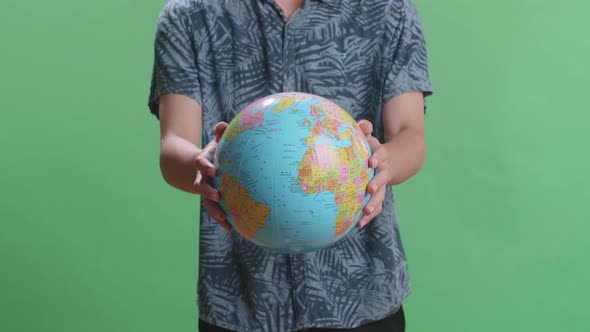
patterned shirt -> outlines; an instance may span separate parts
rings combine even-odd
[[[426,51],[420,19],[412,0],[309,0],[286,21],[280,7],[272,0],[171,0],[164,7],[158,20],[155,36],[155,57],[149,102],[150,111],[158,117],[158,98],[163,93],[176,93],[191,97],[203,107],[203,146],[213,139],[212,127],[219,121],[229,122],[243,108],[256,99],[275,93],[290,91],[307,92],[322,96],[337,103],[357,120],[367,119],[373,122],[375,129],[373,135],[383,142],[384,138],[381,111],[386,101],[402,93],[420,91],[430,95]],[[197,299],[200,319],[223,328],[236,331],[291,331],[314,327],[333,328],[350,328],[383,318],[396,312],[410,292],[407,263],[399,232],[392,189],[388,187],[382,213],[364,228],[355,228],[346,236],[329,247],[313,252],[298,254],[274,253],[253,245],[234,231],[230,235],[209,217],[206,208],[201,208],[198,292]]]

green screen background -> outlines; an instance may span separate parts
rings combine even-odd
[[[152,39],[156,18],[165,1],[111,1],[4,1],[0,7],[0,98],[3,113],[0,122],[0,331],[196,331],[197,312],[194,304],[198,253],[197,198],[168,187],[160,177],[158,165],[159,124],[146,108],[152,58]],[[409,331],[589,331],[590,268],[589,261],[590,204],[589,112],[585,101],[590,73],[590,26],[586,23],[590,5],[586,0],[447,1],[417,0],[426,31],[435,94],[429,101],[427,120],[428,161],[420,175],[396,189],[403,240],[409,257],[413,293],[405,303]]]

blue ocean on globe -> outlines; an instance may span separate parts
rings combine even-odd
[[[218,173],[214,180],[214,185],[219,191],[222,199],[220,203],[233,227],[245,238],[255,244],[273,251],[293,253],[311,251],[329,246],[343,237],[356,225],[369,198],[365,188],[373,175],[373,170],[367,166],[371,152],[365,137],[354,119],[336,104],[318,96],[301,93],[283,93],[266,97],[256,101],[244,109],[230,122],[219,143],[215,157]]]

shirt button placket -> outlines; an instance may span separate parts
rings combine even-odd
[[[290,19],[290,20],[285,23],[283,37],[283,55],[282,59],[283,63],[283,91],[295,91],[295,75],[294,71],[295,67],[294,58],[294,34],[295,36],[293,17],[298,14],[296,12]]]
[[[297,23],[297,16],[300,14],[298,9],[283,25],[282,44],[282,91],[287,92],[294,92],[296,87],[295,76],[295,34]],[[305,267],[303,254],[290,254],[290,270],[292,286],[292,306],[294,315],[291,328],[295,328],[298,324],[304,311],[302,304],[306,302],[305,297],[305,280],[304,282],[305,273],[304,269]]]

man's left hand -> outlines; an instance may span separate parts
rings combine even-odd
[[[368,141],[371,148],[372,154],[369,160],[369,166],[375,170],[375,174],[373,178],[367,185],[367,191],[371,196],[371,198],[364,208],[363,215],[356,226],[363,228],[366,225],[374,218],[381,213],[387,185],[393,177],[393,169],[390,164],[387,149],[372,134],[373,126],[371,122],[366,120],[361,120],[359,124]]]

